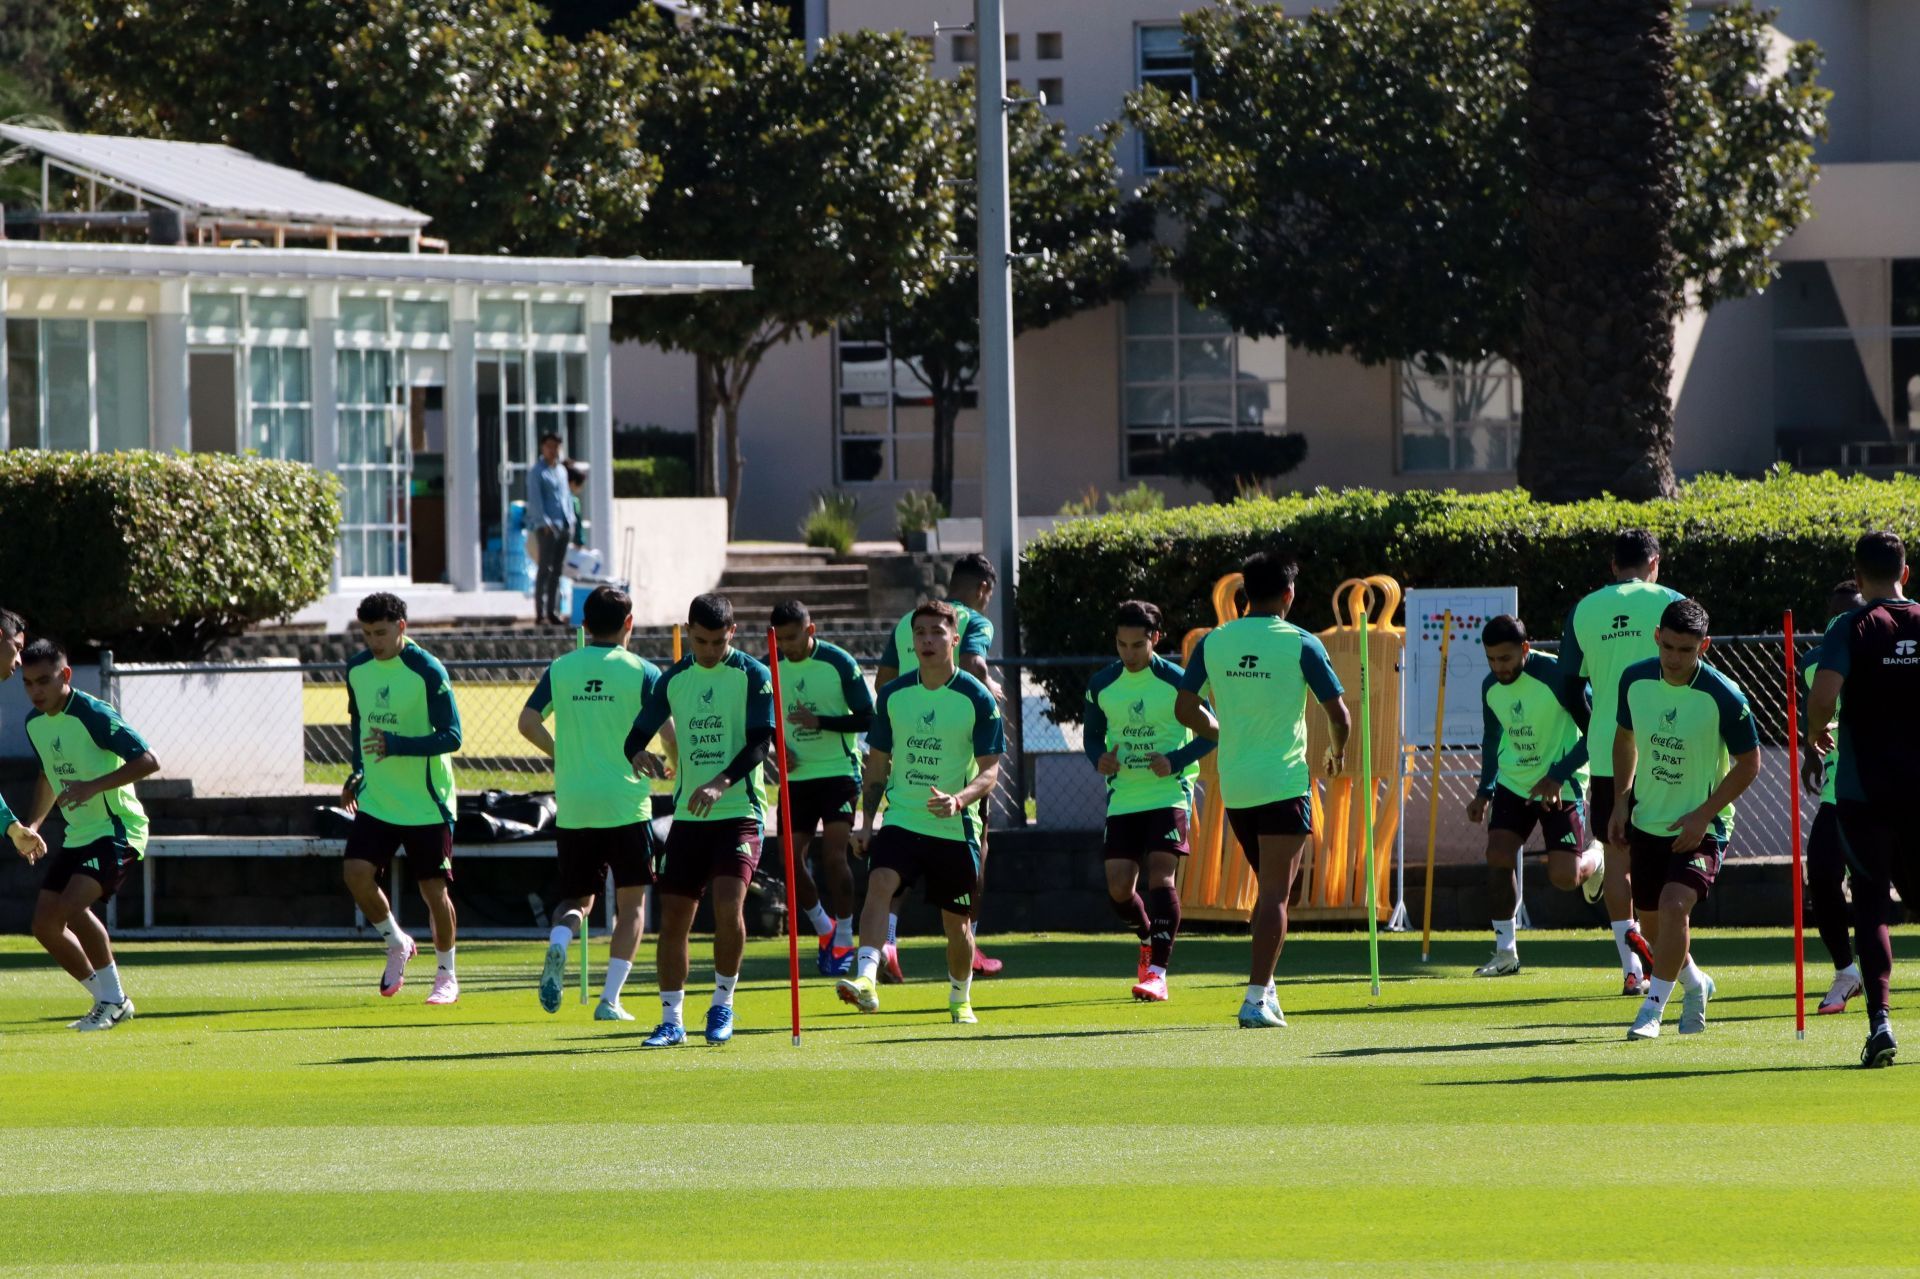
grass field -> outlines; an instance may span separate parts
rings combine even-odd
[[[882,1012],[861,1018],[810,978],[801,1048],[786,1037],[785,945],[755,944],[738,1001],[741,1035],[726,1048],[639,1049],[654,1014],[650,944],[628,993],[634,1026],[596,1025],[572,998],[551,1018],[534,1003],[535,943],[462,946],[463,999],[453,1010],[424,1007],[426,963],[394,1001],[373,994],[380,954],[363,945],[127,944],[121,962],[140,1017],[106,1036],[67,1032],[85,997],[23,938],[0,944],[0,1274],[468,1274],[1058,1275],[1723,1276],[1920,1274],[1920,1069],[1854,1069],[1864,1017],[1811,1018],[1806,1042],[1793,1039],[1787,941],[1777,933],[1707,935],[1695,951],[1721,987],[1707,1035],[1632,1045],[1605,935],[1526,934],[1523,975],[1490,983],[1467,977],[1484,940],[1449,936],[1423,967],[1416,939],[1387,938],[1383,996],[1367,997],[1363,943],[1350,936],[1297,936],[1281,962],[1285,1031],[1236,1030],[1245,939],[1186,939],[1176,953],[1172,1003],[1145,1007],[1127,999],[1134,951],[1125,939],[993,938],[1013,977],[975,983],[979,1027],[948,1025],[936,943],[903,947],[912,985],[884,988]],[[703,1015],[706,946],[698,943],[689,1022]]]

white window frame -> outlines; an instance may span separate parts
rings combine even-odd
[[[1416,362],[1403,361],[1395,363],[1395,461],[1397,474],[1428,476],[1509,474],[1514,471],[1521,440],[1524,401],[1519,372],[1502,357],[1489,357],[1473,366],[1446,359],[1443,374],[1427,375]],[[1444,431],[1448,449],[1448,464],[1444,467],[1425,467],[1408,465],[1408,410],[1410,400],[1417,400],[1428,414],[1417,425],[1431,431]],[[1470,436],[1479,431],[1503,436],[1507,463],[1505,467],[1472,465]],[[1438,382],[1446,399],[1444,408],[1428,405],[1424,396],[1415,395],[1412,388],[1419,381]],[[1473,389],[1463,397],[1461,384],[1483,378],[1488,384]]]
[[[1134,83],[1136,88],[1145,87],[1149,82],[1170,81],[1179,75],[1178,70],[1171,68],[1147,68],[1146,63],[1146,33],[1153,31],[1184,32],[1179,23],[1141,23],[1136,25],[1134,33]],[[1149,175],[1165,171],[1169,166],[1150,164],[1146,137],[1137,136],[1137,155],[1140,173]],[[1190,100],[1199,101],[1198,81],[1189,56],[1186,93]]]
[[[847,339],[836,326],[832,343],[833,465],[836,485],[849,487],[928,486],[931,475],[902,474],[899,447],[903,442],[924,442],[931,458],[933,435],[930,404],[915,402],[931,394],[920,384],[906,362],[895,355],[887,337]],[[869,393],[867,397],[886,396],[887,404],[847,405],[843,383],[842,344],[847,341],[878,344],[886,349],[886,384],[892,392]],[[845,465],[845,444],[878,442],[883,460],[880,472],[872,478],[850,478]],[[883,433],[848,432],[845,428],[846,408],[887,408],[887,430]],[[905,408],[929,412],[928,428],[924,431],[900,429],[900,411]],[[956,485],[962,483],[959,462],[961,441],[980,442],[981,431],[963,429],[955,422]]]
[[[101,323],[133,323],[141,326],[147,348],[145,401],[144,405],[147,428],[146,442],[139,447],[151,448],[153,424],[153,371],[151,327],[144,316],[95,316],[25,315],[6,313],[0,319],[5,323],[30,323],[35,325],[35,443],[25,446],[45,451],[50,445],[50,381],[47,374],[48,346],[45,335],[45,325],[62,322],[81,323],[86,326],[87,365],[87,452],[101,452],[101,427],[99,413],[99,341],[97,326]],[[5,438],[0,440],[0,449],[12,447],[12,437],[17,428],[9,416]],[[7,348],[7,358],[11,358],[10,344],[0,340],[0,347]]]
[[[1241,377],[1241,343],[1251,339],[1236,330],[1210,330],[1199,333],[1182,332],[1181,323],[1183,296],[1175,289],[1152,289],[1122,303],[1118,310],[1121,382],[1120,393],[1120,465],[1123,479],[1166,479],[1166,471],[1135,471],[1131,445],[1135,436],[1168,437],[1169,444],[1187,436],[1240,432],[1279,433],[1272,424],[1247,422],[1241,411],[1242,397],[1254,387],[1279,388],[1281,428],[1286,426],[1285,401],[1288,379],[1285,360],[1280,377]],[[1183,378],[1180,363],[1183,338],[1230,338],[1229,370],[1225,378]],[[1204,388],[1216,392],[1224,389],[1228,395],[1228,425],[1200,426],[1185,424],[1184,395]],[[1132,334],[1127,331],[1126,307],[1146,298],[1168,298],[1173,326],[1165,334]],[[1129,365],[1129,342],[1163,342],[1171,346],[1172,379],[1135,377]],[[1137,390],[1165,390],[1172,395],[1172,422],[1164,426],[1135,424],[1129,412],[1129,392]]]
[[[314,461],[314,379],[312,331],[314,299],[307,287],[286,289],[236,284],[193,287],[193,297],[221,294],[237,297],[240,308],[237,325],[197,326],[192,323],[190,302],[187,336],[189,348],[219,348],[234,352],[239,386],[238,418],[236,424],[236,446],[242,454],[252,452],[265,456],[279,456],[265,451],[256,433],[254,418],[255,411],[303,411],[306,416],[302,446],[297,456],[285,458],[310,464]],[[275,378],[275,399],[255,400],[253,377],[256,352],[270,348],[285,352],[297,352],[306,363],[306,400],[279,399],[281,379]],[[299,298],[307,312],[305,328],[257,328],[251,308],[254,298]]]

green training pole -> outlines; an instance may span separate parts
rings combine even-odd
[[[1371,992],[1376,997],[1381,993],[1376,904],[1374,802],[1371,750],[1371,687],[1369,654],[1370,636],[1367,612],[1363,608],[1358,615],[1360,639],[1360,744],[1361,766],[1359,794],[1363,807],[1364,857],[1366,881],[1363,898],[1367,921]]]

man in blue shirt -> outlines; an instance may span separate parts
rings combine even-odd
[[[535,587],[536,621],[545,624],[563,624],[558,614],[558,588],[574,522],[567,468],[561,460],[561,440],[558,434],[547,431],[539,440],[540,458],[529,468],[526,513],[527,526],[535,536],[537,559]]]

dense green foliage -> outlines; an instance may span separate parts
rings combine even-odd
[[[1168,471],[1173,475],[1206,488],[1216,501],[1228,501],[1245,489],[1256,488],[1297,468],[1307,454],[1306,436],[1298,434],[1245,431],[1225,431],[1181,435],[1167,451]]]
[[[340,517],[338,481],[306,465],[213,454],[171,455],[149,452],[85,454],[0,451],[0,509],[8,513],[5,554],[0,556],[0,601],[27,616],[32,632],[49,634],[73,645],[97,644],[129,659],[197,657],[218,640],[266,619],[285,616],[318,599],[328,589]]]
[[[686,462],[674,457],[657,456],[651,457],[615,459],[613,463],[614,497],[621,498],[687,497],[692,495],[692,473]]]
[[[841,555],[849,555],[857,539],[862,512],[858,499],[844,491],[815,492],[809,508],[797,527],[806,546],[830,549]]]

